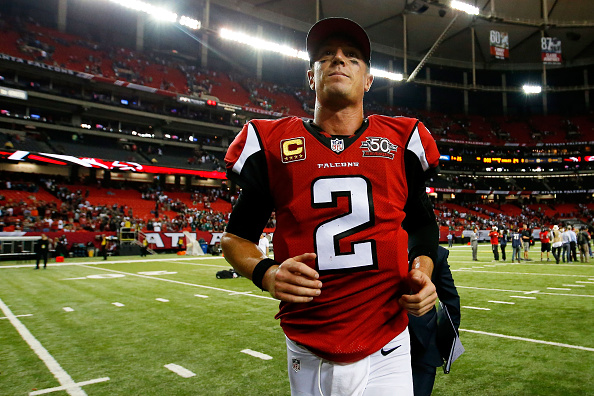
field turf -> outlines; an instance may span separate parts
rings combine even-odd
[[[247,278],[215,279],[216,271],[231,268],[222,258],[209,256],[198,258],[170,255],[159,255],[146,258],[135,257],[67,259],[65,264],[51,262],[47,269],[33,270],[32,262],[0,262],[0,395],[191,395],[289,395],[284,335],[274,317],[279,303],[261,292]],[[479,245],[479,262],[472,262],[469,246],[455,245],[450,251],[450,263],[462,302],[461,338],[466,351],[453,365],[452,372],[446,376],[439,368],[433,395],[594,395],[594,264],[541,262],[539,245],[530,253],[531,261],[514,264],[508,262],[493,262],[490,245]]]

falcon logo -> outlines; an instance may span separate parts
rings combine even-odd
[[[281,159],[283,163],[287,163],[292,162],[305,160],[306,156],[305,145],[305,140],[302,136],[297,138],[287,139],[280,141],[281,149]]]
[[[299,372],[300,370],[300,359],[294,358],[292,358],[292,368],[295,372]]]
[[[364,149],[362,153],[363,157],[379,157],[383,158],[394,159],[394,153],[398,151],[398,146],[391,143],[389,139],[382,137],[368,137],[365,141],[364,140],[359,148]]]

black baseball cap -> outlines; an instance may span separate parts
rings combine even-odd
[[[365,62],[370,66],[371,47],[369,37],[363,28],[358,24],[350,19],[337,17],[333,17],[323,19],[314,24],[309,31],[306,42],[306,48],[310,59],[310,63],[314,63],[314,58],[320,46],[329,38],[333,36],[345,37],[353,41],[357,48],[361,50]]]

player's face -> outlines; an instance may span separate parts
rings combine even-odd
[[[318,50],[312,70],[307,71],[310,87],[316,91],[317,99],[324,103],[347,104],[361,101],[365,92],[370,89],[374,77],[370,75],[361,51],[348,40],[337,38],[330,38]]]

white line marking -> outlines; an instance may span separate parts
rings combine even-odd
[[[63,310],[67,312],[73,312],[74,310],[73,308],[69,307],[64,307]]]
[[[594,348],[573,345],[554,342],[545,341],[521,337],[513,336],[506,335],[481,331],[472,330],[464,329],[458,329],[460,331],[479,334],[492,336],[497,337],[510,339],[530,342],[543,344],[556,346],[594,352]]]
[[[194,296],[202,298],[207,298],[209,297],[205,295],[195,294]]]
[[[495,265],[487,264],[485,265],[483,266],[485,267],[495,267]],[[474,266],[473,268],[475,268]]]
[[[77,262],[51,263],[52,267],[69,266],[101,265],[105,265],[123,263],[145,263],[161,261],[172,261],[174,262],[182,260],[184,261],[195,260],[210,260],[219,259],[222,257],[216,256],[211,256],[207,257],[195,257],[179,259],[169,258],[152,259],[140,260],[129,260],[107,261],[105,262],[101,261]],[[21,268],[34,267],[36,264],[23,264],[21,265],[0,265],[0,269],[9,268]],[[213,265],[197,263],[177,263],[182,264],[198,265],[218,267],[225,268],[229,268],[229,265]]]
[[[179,365],[171,363],[164,366],[166,368],[184,378],[188,378],[192,377],[197,375],[196,374],[189,370]]]
[[[245,349],[240,352],[259,358],[263,360],[271,360],[272,358],[271,356],[249,349]]]
[[[76,278],[66,278],[61,280],[78,280],[87,279],[87,277],[78,277]]]
[[[567,291],[571,291],[571,289],[569,288],[559,288],[551,287],[547,287],[548,290],[558,290]]]
[[[461,268],[460,268],[454,271],[462,270],[469,270],[472,268],[468,268],[465,267]],[[453,271],[455,270],[451,270]]]
[[[594,295],[582,295],[578,294],[560,293],[553,293],[541,292],[538,290],[531,291],[513,290],[500,289],[488,288],[484,288],[464,286],[457,285],[456,288],[463,288],[477,290],[495,291],[508,292],[518,293],[531,294],[535,294],[537,293],[541,295],[559,296],[563,296],[580,297],[594,298]]]
[[[474,266],[471,268],[476,269],[481,269],[485,267],[481,266]]]
[[[523,275],[547,276],[564,277],[586,277],[589,275],[584,275],[562,274],[539,273],[527,273],[515,272],[493,271],[489,271],[473,270],[472,272],[480,273],[497,274]],[[461,269],[453,269],[452,272],[458,271]],[[505,264],[494,264],[497,265],[507,265]]]
[[[33,316],[33,314],[24,314],[20,315],[15,315],[15,317],[24,317]],[[0,317],[0,321],[2,319],[9,319],[6,317]]]
[[[509,296],[513,298],[529,299],[536,299],[536,297],[526,296]]]
[[[587,287],[584,285],[568,284],[563,284],[562,286],[573,287]]]
[[[592,284],[594,284],[594,282],[584,281],[576,281],[576,283]]]
[[[54,392],[64,390],[69,391],[67,390],[73,387],[78,387],[92,384],[102,382],[108,381],[111,379],[108,377],[102,377],[104,378],[100,378],[73,384],[74,385],[68,386],[62,386],[40,390],[32,392],[29,393],[29,396],[33,396],[38,395]]]
[[[164,302],[169,302],[169,301],[168,299],[160,298],[156,298],[157,301]]]
[[[70,388],[66,391],[73,396],[86,396],[86,393],[78,386],[76,384],[70,376],[49,353],[22,323],[16,317],[5,303],[0,298],[0,308],[24,340],[44,363],[62,386],[67,386]]]
[[[124,304],[117,302],[111,303],[115,306],[118,307],[122,307],[126,306]]]
[[[479,310],[483,310],[488,311],[492,309],[488,308],[475,307],[469,306],[462,306],[462,308],[472,309]]]
[[[236,291],[214,287],[202,285],[194,284],[168,279],[142,275],[114,270],[104,268],[83,266],[84,267],[96,269],[106,271],[120,273],[127,275],[156,280],[189,286],[202,288],[230,293],[236,292]],[[253,294],[245,294],[246,296],[270,300],[278,302],[278,300],[273,298],[270,296],[261,295]]]
[[[487,301],[491,303],[504,304],[513,305],[516,303],[512,302],[508,302],[492,300]]]
[[[230,295],[234,295],[247,294],[251,294],[254,292],[249,291],[247,292],[234,292],[228,294]]]

